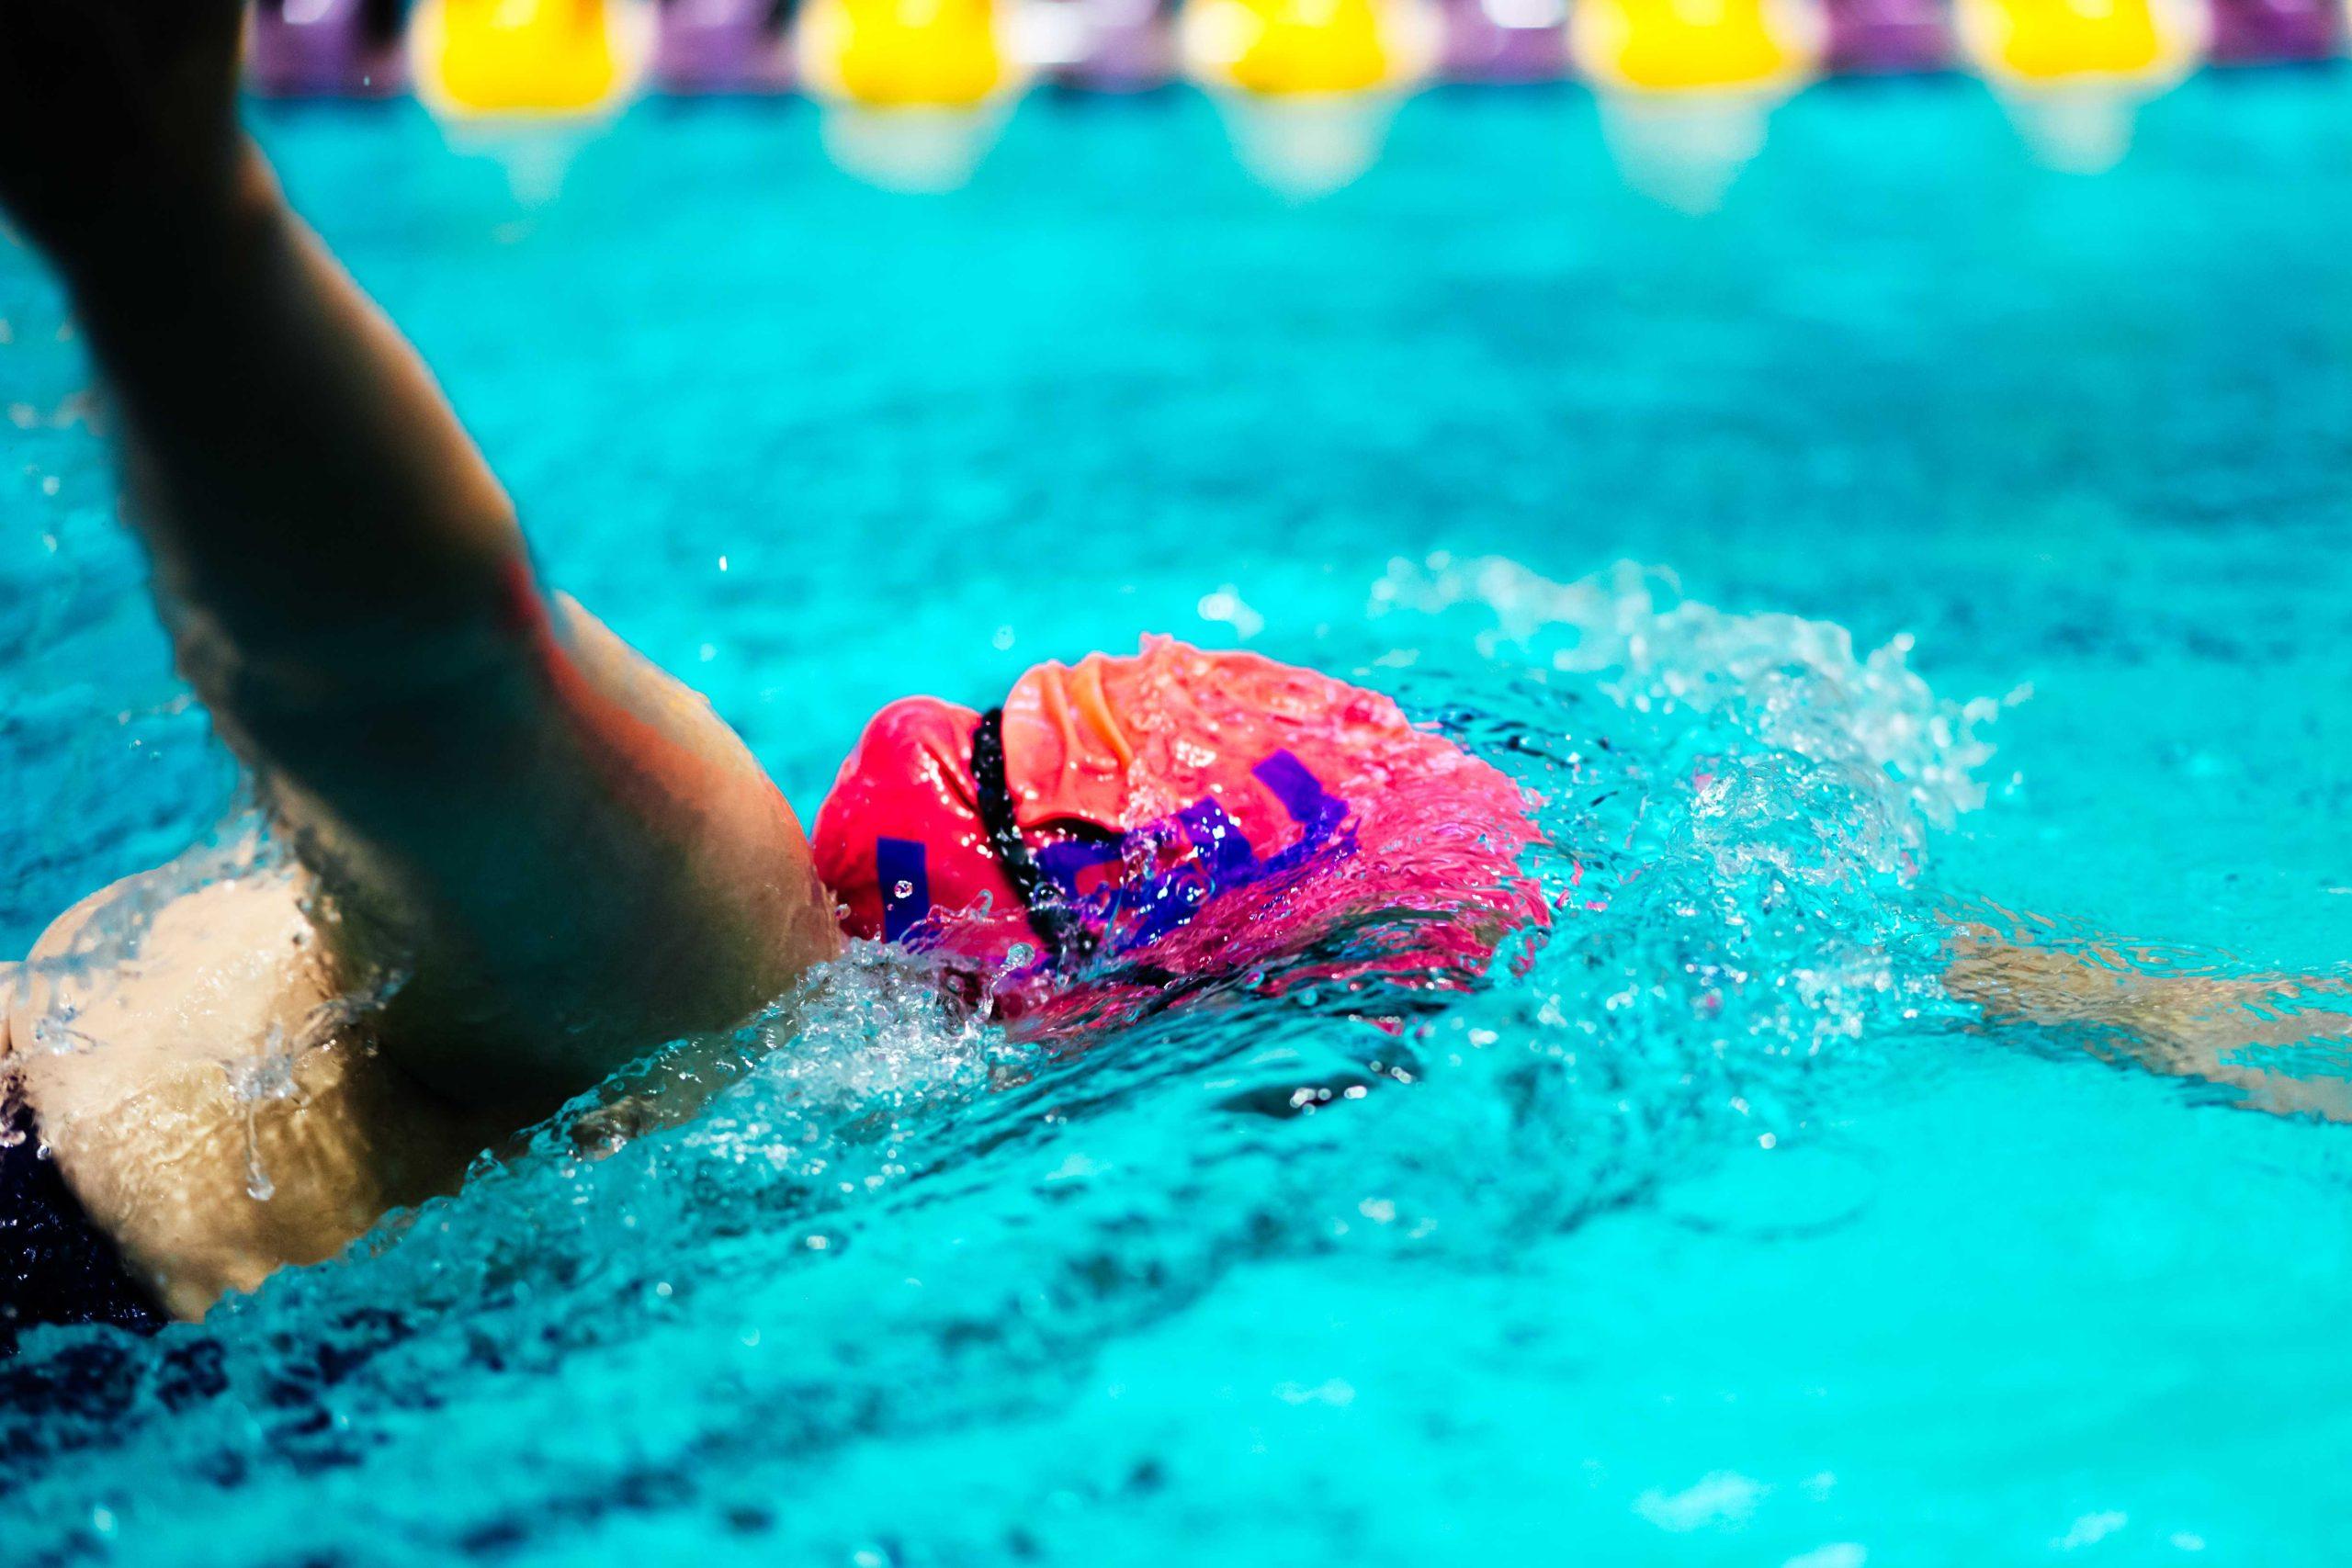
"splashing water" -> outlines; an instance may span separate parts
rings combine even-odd
[[[1238,1273],[1289,1267],[1476,1281],[1601,1212],[1639,1202],[1740,1148],[1797,1147],[1813,1136],[1826,1081],[1871,1068],[1883,1033],[1950,1009],[1937,983],[1939,936],[1913,881],[1925,828],[1981,801],[1989,707],[1939,700],[1890,648],[1859,659],[1839,627],[1673,602],[1663,576],[1628,570],[1563,586],[1503,562],[1434,563],[1384,577],[1363,672],[1521,782],[1548,840],[1529,863],[1555,913],[1549,934],[1519,936],[1470,991],[1234,984],[1043,1045],[1014,1040],[948,1006],[919,960],[862,947],[730,1038],[689,1043],[542,1128],[519,1158],[479,1169],[462,1195],[392,1219],[340,1263],[291,1273],[148,1344],[94,1331],[37,1333],[5,1375],[0,1508],[27,1525],[32,1555],[89,1556],[117,1540],[164,1556],[258,1561],[286,1536],[278,1477],[339,1500],[300,1521],[305,1551],[366,1562],[460,1548],[548,1559],[657,1518],[664,1532],[917,1562],[1035,1556],[1026,1508],[944,1487],[934,1506],[894,1511],[861,1486],[815,1484],[887,1453],[953,1453],[985,1475],[1019,1451],[1055,1470],[1035,1430],[1069,1415],[1096,1367],[1216,1297]],[[702,1114],[669,1127],[634,1114],[638,1089],[666,1075],[695,1079]],[[1136,1459],[1090,1502],[1168,1506],[1150,1461]],[[1292,1381],[1286,1408],[1344,1406],[1347,1386]]]
[[[1732,722],[1769,748],[1884,779],[1908,807],[1884,810],[1887,829],[1914,843],[1923,825],[1943,826],[1984,804],[1987,791],[1978,776],[1994,753],[1985,733],[2001,705],[1984,697],[1960,704],[1939,701],[1905,662],[1913,642],[1907,634],[1857,659],[1851,635],[1841,626],[1783,615],[1726,615],[1704,604],[1683,602],[1672,574],[1627,563],[1574,584],[1557,584],[1500,557],[1461,561],[1442,554],[1422,564],[1396,561],[1372,592],[1374,614],[1405,606],[1430,615],[1467,604],[1491,619],[1474,637],[1482,656],[1532,660],[1555,671],[1596,676],[1605,695],[1634,712],[1727,709]]]

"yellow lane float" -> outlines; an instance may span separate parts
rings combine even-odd
[[[2202,8],[2174,0],[1959,0],[1956,20],[1963,46],[1987,75],[2008,84],[2044,84],[2090,79],[2167,85],[2187,71],[2200,55],[2208,28]]]
[[[1027,76],[1012,44],[1011,0],[808,0],[795,41],[803,83],[825,106],[820,124],[824,143],[837,165],[874,185],[900,190],[940,191],[965,184],[990,146]]]
[[[439,108],[462,115],[574,114],[611,106],[630,87],[644,51],[642,17],[611,0],[425,0],[415,18],[414,50],[421,92]]]
[[[1571,58],[1596,89],[1604,139],[1628,183],[1670,207],[1695,213],[1717,206],[1740,170],[1761,150],[1772,110],[1818,72],[1827,42],[1827,17],[1815,0],[1577,0],[1568,8]]]
[[[2022,137],[2047,165],[2083,174],[2102,172],[2119,163],[2130,147],[2138,105],[2179,83],[2202,57],[2211,31],[2211,14],[2199,0],[1958,0],[1954,22],[1963,51],[1993,85]]]
[[[1260,180],[1295,197],[1320,195],[1350,183],[1375,161],[1403,90],[1431,73],[1442,41],[1442,17],[1427,0],[1189,0],[1178,18],[1178,53],[1186,73],[1216,98],[1237,156]]]
[[[824,97],[875,108],[970,109],[986,103],[1017,85],[1019,74],[1005,39],[1006,19],[993,0],[810,0],[799,25],[798,51],[804,81]]]
[[[1792,89],[1815,72],[1826,38],[1826,22],[1817,9],[1796,0],[1578,0],[1570,9],[1571,51],[1598,89],[1650,93],[1673,93],[1740,89],[1777,92]]]
[[[1235,89],[1264,96],[1317,96],[1359,93],[1409,84],[1430,72],[1441,34],[1437,18],[1427,6],[1404,0],[1193,0],[1180,17],[1180,51],[1189,73],[1208,87]]]

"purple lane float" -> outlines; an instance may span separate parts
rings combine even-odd
[[[408,84],[405,52],[406,6],[402,0],[257,0],[248,40],[247,67],[250,81],[257,91],[272,96],[313,97],[386,96],[403,91]]]
[[[1836,74],[1886,75],[1943,71],[1953,66],[1959,59],[1950,0],[1829,0],[1826,7],[1827,37],[1823,68]]]
[[[2335,0],[2211,0],[2211,32],[2206,58],[2219,64],[2285,63],[2332,59],[2343,50],[2346,39],[2344,13]]]
[[[1078,91],[1122,93],[1148,90],[1170,83],[1178,73],[1173,0],[1035,0],[1017,16],[1023,53],[1044,82]]]
[[[795,6],[791,0],[662,0],[658,10],[652,65],[653,80],[665,91],[686,95],[782,92],[794,85],[789,33]]]
[[[1558,80],[1570,71],[1566,0],[1444,0],[1439,77],[1453,82],[1516,84]]]

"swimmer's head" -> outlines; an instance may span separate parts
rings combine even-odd
[[[1517,788],[1498,771],[1409,722],[1387,697],[1248,653],[1203,651],[1165,637],[1147,639],[1138,655],[1042,665],[1023,675],[1001,708],[987,714],[923,697],[893,703],[871,721],[814,824],[817,863],[853,935],[909,943],[1005,987],[1146,954],[1156,964],[1237,964],[1306,944],[1341,911],[1364,906],[1437,912],[1474,906],[1520,925],[1543,915],[1516,863],[1534,835]]]

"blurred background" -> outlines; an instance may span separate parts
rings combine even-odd
[[[1313,192],[1346,183],[1373,161],[1397,100],[1428,85],[1588,83],[1599,96],[1614,153],[1633,178],[1683,204],[1704,205],[1760,146],[1771,107],[1815,78],[1963,71],[1988,80],[2041,156],[2069,168],[2105,168],[2127,147],[2135,108],[2200,65],[2309,62],[2335,58],[2346,36],[2341,0],[259,0],[252,31],[252,82],[261,93],[290,97],[385,96],[414,92],[446,117],[576,116],[607,111],[641,95],[809,95],[827,105],[826,144],[842,164],[884,183],[938,187],[967,178],[1014,101],[1032,88],[1117,96],[1189,80],[1226,103],[1236,153],[1260,176],[1283,188]]]

